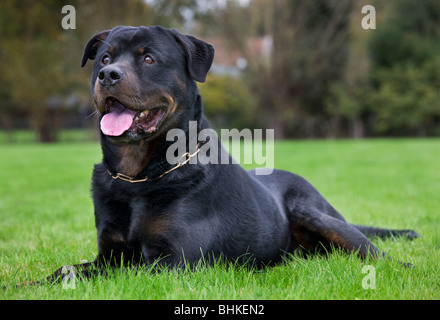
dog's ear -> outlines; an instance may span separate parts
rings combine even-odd
[[[84,50],[81,63],[81,67],[84,67],[88,59],[92,60],[96,57],[97,51],[100,46],[104,41],[111,30],[107,30],[99,33],[93,36],[88,42]]]
[[[213,46],[207,43],[192,36],[183,35],[177,31],[173,29],[170,30],[177,42],[184,50],[186,53],[187,62],[189,73],[192,79],[199,82],[205,82],[207,74],[212,64],[214,56],[214,50]]]

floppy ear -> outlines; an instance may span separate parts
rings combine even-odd
[[[95,35],[90,39],[86,45],[82,58],[81,65],[81,67],[84,67],[88,59],[92,60],[96,57],[97,51],[100,46],[104,41],[111,30],[107,30],[99,33]]]
[[[179,45],[183,48],[186,53],[187,62],[188,68],[189,73],[192,79],[199,82],[203,82],[206,80],[206,76],[212,64],[214,56],[214,50],[213,46],[192,36],[183,35],[177,31],[173,29],[171,29],[172,34],[176,40]]]

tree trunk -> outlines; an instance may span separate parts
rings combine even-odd
[[[274,139],[284,139],[286,136],[286,127],[285,120],[282,116],[281,114],[278,114],[274,112],[272,116],[268,122],[268,126],[267,129],[274,129]]]
[[[44,143],[49,143],[57,141],[57,133],[60,127],[61,120],[59,112],[56,110],[52,110],[44,106],[37,106],[31,116],[31,126],[34,130],[37,135],[39,142]]]
[[[352,121],[352,137],[355,138],[363,138],[364,136],[364,125],[361,119],[359,118],[354,118]]]

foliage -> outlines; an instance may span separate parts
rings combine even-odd
[[[64,64],[53,63],[55,57],[63,57],[62,49],[66,42],[61,33],[59,26],[55,23],[60,3],[55,1],[48,1],[44,3],[40,1],[28,2],[5,1],[1,3],[0,12],[2,12],[0,20],[1,26],[2,47],[0,55],[7,64],[3,64],[2,69],[1,85],[5,84],[8,89],[7,98],[21,105],[24,111],[29,114],[32,121],[32,126],[41,134],[40,138],[43,142],[53,140],[51,129],[56,126],[57,119],[56,110],[50,109],[48,101],[51,97],[55,98],[61,92],[66,90],[71,84],[72,77],[63,78]],[[8,23],[6,15],[14,16],[17,20],[13,23]],[[47,23],[40,23],[40,21],[47,21]]]
[[[199,88],[203,101],[204,110],[209,119],[213,121],[218,128],[224,128],[228,127],[232,128],[253,127],[257,118],[255,107],[254,97],[250,93],[248,89],[241,78],[235,78],[228,76],[217,76],[209,74],[205,83],[199,84]]]
[[[373,67],[371,74],[371,80],[374,87],[371,96],[371,104],[370,108],[374,115],[373,130],[380,134],[389,134],[400,135],[417,134],[423,136],[440,133],[440,95],[438,91],[440,83],[440,59],[438,59],[440,30],[438,22],[440,18],[440,2],[433,0],[425,0],[416,2],[408,0],[393,1],[387,18],[384,22],[384,27],[374,33],[369,42],[369,47],[372,53]]]
[[[251,2],[248,11],[232,1],[227,2],[229,5],[212,13],[214,21],[219,25],[224,26],[220,32],[235,48],[239,48],[249,63],[245,76],[252,91],[256,94],[258,106],[266,120],[265,126],[275,128],[275,135],[280,138],[287,136],[293,122],[301,135],[300,123],[315,123],[305,130],[314,135],[323,134],[313,119],[320,119],[323,115],[321,111],[330,80],[340,78],[345,52],[347,20],[352,1],[343,0],[295,1],[285,0],[275,1],[257,0]],[[261,35],[270,35],[272,39],[272,47],[269,57],[256,55],[253,48],[247,46],[247,39]]]
[[[440,33],[440,27],[438,23],[440,19],[440,3],[435,0],[423,0],[414,2],[410,0],[391,0],[386,12],[387,16],[382,23],[382,26],[373,32],[369,41],[369,45],[375,65],[382,67],[391,67],[408,62],[410,62],[416,65],[420,65],[436,56],[440,47],[438,40]]]
[[[440,49],[440,2],[436,0],[315,0],[255,0],[247,2],[235,0],[217,1],[180,0],[128,0],[67,1],[1,0],[0,5],[0,66],[2,73],[0,80],[0,124],[2,131],[31,126],[40,141],[53,141],[58,139],[57,131],[66,126],[86,126],[90,121],[84,121],[94,111],[90,109],[89,81],[91,66],[90,62],[83,71],[78,68],[85,42],[96,32],[119,25],[150,25],[159,24],[201,37],[222,37],[227,50],[246,59],[247,67],[241,71],[241,79],[223,79],[215,74],[201,87],[207,103],[206,109],[215,126],[230,127],[238,126],[275,128],[276,137],[319,137],[397,135],[440,135],[438,88],[438,53]],[[76,30],[61,29],[61,9],[66,3],[76,7]],[[377,15],[376,30],[365,30],[361,28],[362,7],[367,4],[375,6]],[[271,44],[264,53],[248,44],[263,36]]]
[[[396,134],[405,135],[416,133],[422,136],[430,134],[440,134],[439,128],[435,126],[440,122],[440,93],[438,88],[440,87],[440,59],[436,58],[428,61],[419,67],[409,64],[399,64],[391,68],[380,68],[375,75],[375,79],[378,84],[377,90],[371,96],[372,108],[375,114],[374,125],[374,129],[379,133],[383,133],[392,132]]]

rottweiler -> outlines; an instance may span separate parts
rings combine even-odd
[[[390,230],[349,224],[320,194],[311,184],[301,177],[289,172],[274,169],[270,175],[258,175],[254,170],[246,171],[237,164],[207,163],[201,159],[203,153],[195,154],[202,148],[215,147],[226,153],[218,139],[208,139],[199,143],[196,150],[186,150],[177,164],[167,160],[167,151],[174,142],[166,138],[170,129],[178,128],[188,136],[191,122],[196,124],[197,132],[211,127],[204,114],[196,82],[204,82],[213,61],[214,49],[211,45],[192,36],[182,34],[175,30],[158,26],[144,27],[120,26],[94,35],[86,44],[81,63],[82,68],[89,59],[94,61],[91,83],[93,102],[99,116],[103,160],[93,168],[92,191],[97,236],[98,254],[95,261],[74,266],[85,277],[105,266],[117,267],[123,263],[138,265],[180,266],[187,263],[193,265],[202,259],[213,261],[221,258],[248,263],[258,268],[278,262],[288,253],[327,253],[336,248],[364,257],[384,255],[369,240],[367,236],[387,237],[400,236],[412,239],[418,236],[413,230]],[[53,281],[63,275],[61,267],[46,280]]]

